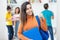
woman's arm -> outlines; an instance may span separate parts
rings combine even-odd
[[[30,40],[22,34],[23,30],[23,27],[21,23],[18,28],[18,38],[24,40]]]
[[[52,16],[52,19],[54,19],[54,16]]]

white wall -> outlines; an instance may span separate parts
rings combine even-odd
[[[6,10],[6,1],[4,0],[0,0],[0,40],[8,40],[7,35],[7,29],[5,25],[5,18],[4,18]]]
[[[57,22],[58,26],[57,27],[57,40],[60,40],[60,0],[56,0],[58,1],[58,8],[57,6],[58,10],[57,15],[58,13],[57,20],[58,18]]]

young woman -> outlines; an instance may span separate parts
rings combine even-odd
[[[21,8],[17,7],[15,9],[15,14],[13,16],[14,21],[15,31],[15,35],[17,38],[17,32],[19,23],[20,17],[20,9]]]
[[[23,32],[30,30],[33,28],[37,28],[35,27],[39,28],[37,27],[38,25],[38,23],[35,16],[34,16],[31,5],[29,2],[24,2],[21,7],[21,22],[18,29],[18,38],[22,40],[29,40],[31,39],[23,35]],[[41,40],[42,40],[42,38],[38,39]],[[41,36],[41,35],[40,34],[40,36]]]

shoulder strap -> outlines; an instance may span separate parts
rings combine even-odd
[[[38,25],[40,29],[44,30],[45,31],[49,30],[47,29],[47,26],[45,20],[42,19],[41,17],[41,20],[39,18],[38,16],[36,16],[36,19],[38,23]],[[41,27],[41,24],[42,24],[43,28]],[[43,21],[43,22],[40,21]],[[44,22],[44,23],[43,23]],[[44,24],[44,25],[43,25]]]
[[[40,26],[40,20],[38,16],[36,16],[36,19],[38,23],[39,28]]]

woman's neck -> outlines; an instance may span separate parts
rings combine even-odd
[[[28,18],[32,17],[32,15],[27,15]]]
[[[19,13],[14,13],[17,14]]]

